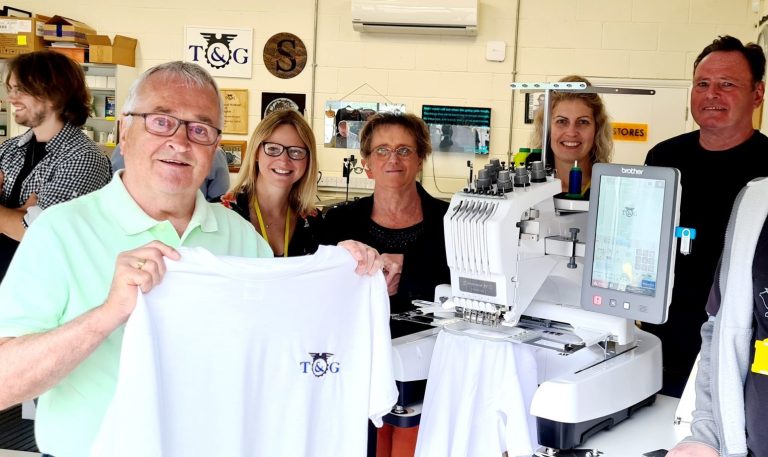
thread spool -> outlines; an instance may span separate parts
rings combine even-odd
[[[582,176],[582,169],[578,166],[578,162],[574,160],[574,165],[571,169],[569,173],[569,180],[568,191],[567,196],[573,198],[581,198]]]

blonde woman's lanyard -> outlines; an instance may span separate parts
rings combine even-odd
[[[260,208],[257,197],[254,192],[254,207],[257,217],[259,223],[260,229],[266,242],[269,243],[268,235],[266,229],[261,213]],[[285,228],[284,239],[284,252],[283,257],[288,257],[289,236],[290,230],[289,226],[290,222],[290,206],[286,212]]]

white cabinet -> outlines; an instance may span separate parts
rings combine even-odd
[[[114,133],[115,142],[118,136],[116,119],[121,112],[121,108],[137,75],[137,68],[111,64],[94,64],[86,63],[82,65],[91,94],[93,98],[92,114],[86,123],[86,127],[93,130],[95,142],[100,143],[99,139],[105,139],[100,145],[106,154],[110,156],[115,144],[107,143],[106,139],[110,133]],[[0,86],[0,99],[4,111],[0,111],[0,126],[6,126],[6,136],[0,136],[0,142],[25,132],[27,128],[14,123],[12,106],[8,103],[4,81]],[[107,97],[113,97],[115,102],[114,115],[110,116],[105,111]],[[0,70],[5,76],[5,61],[0,60]],[[103,131],[104,135],[100,135]]]

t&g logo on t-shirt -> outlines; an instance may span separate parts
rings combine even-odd
[[[308,353],[312,357],[312,361],[305,361],[299,362],[304,374],[311,373],[316,377],[321,377],[328,373],[338,373],[340,370],[339,362],[329,361],[334,354],[330,353]]]

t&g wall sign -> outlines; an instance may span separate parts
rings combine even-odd
[[[264,46],[263,55],[264,64],[269,72],[275,76],[282,79],[290,79],[300,74],[305,67],[307,62],[307,48],[299,37],[290,33],[278,33],[270,38]]]
[[[197,63],[208,70],[212,76],[217,77],[251,78],[252,72],[251,56],[252,52],[252,29],[239,29],[219,27],[214,28],[208,27],[198,27],[186,26],[185,31],[185,40],[184,61]]]

